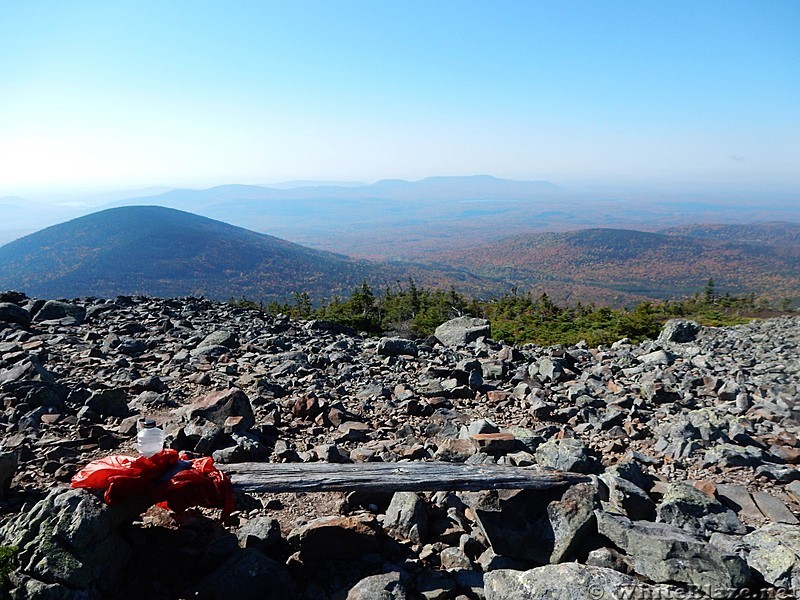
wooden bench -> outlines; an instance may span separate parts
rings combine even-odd
[[[588,481],[588,476],[536,467],[516,467],[492,465],[475,465],[459,463],[413,461],[389,463],[377,462],[339,464],[335,463],[241,463],[216,465],[231,478],[235,489],[246,492],[274,493],[281,492],[363,491],[387,492],[402,491],[473,491],[493,489],[522,489],[545,490]]]

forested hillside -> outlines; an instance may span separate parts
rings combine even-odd
[[[643,298],[662,299],[682,297],[700,289],[710,277],[714,279],[720,292],[765,294],[774,298],[800,298],[800,245],[740,243],[726,240],[615,229],[588,229],[572,232],[517,235],[495,243],[481,245],[471,249],[443,253],[429,258],[432,265],[446,264],[471,269],[475,274],[504,280],[525,289],[538,286],[554,296],[571,300],[608,302],[609,293],[616,292],[616,305]],[[583,294],[570,298],[577,286],[583,286]]]

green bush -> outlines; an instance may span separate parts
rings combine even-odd
[[[9,576],[16,566],[16,559],[19,549],[15,546],[0,546],[0,589],[5,589],[7,585]]]

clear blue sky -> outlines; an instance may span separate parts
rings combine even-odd
[[[250,2],[242,1],[7,1],[0,1],[0,196],[50,189],[177,185],[201,187],[222,183],[262,183],[294,179],[363,180],[485,173],[507,178],[618,184],[766,185],[800,189],[800,1],[545,1],[527,0]]]

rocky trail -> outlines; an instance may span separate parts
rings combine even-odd
[[[800,318],[783,317],[730,328],[702,328],[689,321],[669,321],[658,340],[635,344],[623,339],[608,347],[514,347],[492,339],[487,321],[462,317],[442,325],[429,340],[374,339],[323,321],[300,322],[198,298],[43,301],[9,291],[0,295],[0,428],[0,566],[5,597],[46,599],[221,598],[368,600],[550,598],[791,598],[800,594],[800,405]],[[110,507],[88,490],[69,488],[70,478],[91,460],[113,454],[135,454],[136,423],[145,416],[157,419],[171,448],[213,458],[220,468],[245,462],[310,463],[433,461],[544,467],[587,475],[587,481],[550,490],[261,493],[237,491],[235,512],[223,523],[217,509],[192,509],[180,515],[133,501]]]

